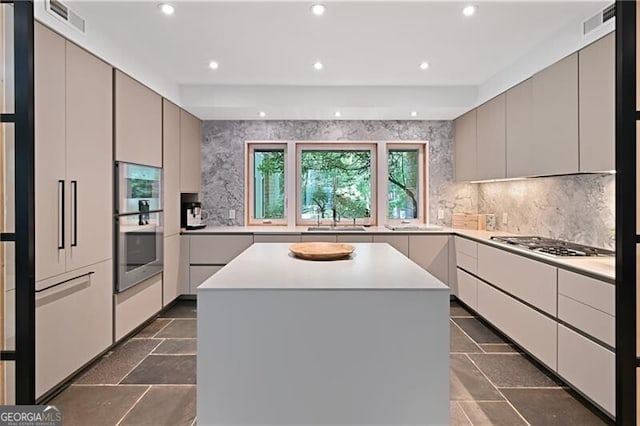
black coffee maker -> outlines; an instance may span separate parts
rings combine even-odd
[[[181,210],[181,227],[188,230],[201,229],[206,227],[206,225],[202,219],[202,210],[200,202],[183,202]]]

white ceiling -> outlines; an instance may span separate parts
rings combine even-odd
[[[341,119],[367,118],[367,107],[378,118],[408,118],[407,109],[424,111],[419,118],[451,118],[471,105],[444,105],[441,114],[434,102],[404,104],[398,96],[366,96],[368,104],[358,96],[335,106],[326,101],[300,109],[298,100],[303,99],[306,87],[321,87],[364,86],[374,93],[394,88],[448,88],[468,91],[468,97],[475,96],[478,87],[543,43],[568,24],[591,16],[608,4],[602,1],[502,2],[480,1],[478,13],[469,19],[460,13],[464,3],[453,1],[442,2],[358,1],[325,1],[328,10],[321,18],[310,14],[311,1],[259,2],[235,1],[174,1],[175,15],[165,17],[159,10],[155,1],[73,1],[66,4],[86,19],[88,31],[98,33],[111,40],[164,77],[182,87],[181,104],[204,118],[257,119],[256,110],[266,110],[269,115],[270,99],[278,96],[278,89],[299,91],[298,97],[291,97],[291,105],[277,105],[278,118],[321,118],[337,109],[352,110],[354,114]],[[244,85],[243,95],[234,102],[228,99],[229,85]],[[220,69],[213,71],[207,67],[210,60],[219,61]],[[312,64],[319,59],[324,65],[323,71],[314,71]],[[425,59],[432,66],[426,71],[420,70],[418,66]],[[225,90],[224,102],[217,100],[216,89]],[[256,88],[256,96],[247,95],[247,88]],[[268,86],[268,96],[257,96]],[[194,96],[194,89],[207,95]],[[380,113],[387,108],[390,116]]]

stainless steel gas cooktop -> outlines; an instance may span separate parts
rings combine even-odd
[[[491,236],[492,240],[522,248],[526,248],[539,253],[555,256],[615,256],[615,252],[610,250],[604,249],[547,238],[534,236]]]

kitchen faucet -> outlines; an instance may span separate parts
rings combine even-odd
[[[336,227],[338,224],[340,220],[340,216],[335,207],[333,209],[332,207],[333,221],[333,227]]]

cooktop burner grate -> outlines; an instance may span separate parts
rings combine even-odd
[[[573,256],[577,257],[588,256],[615,256],[615,252],[610,250],[593,247],[549,238],[534,236],[491,236],[492,240],[519,247],[526,248],[539,253],[555,256]]]

